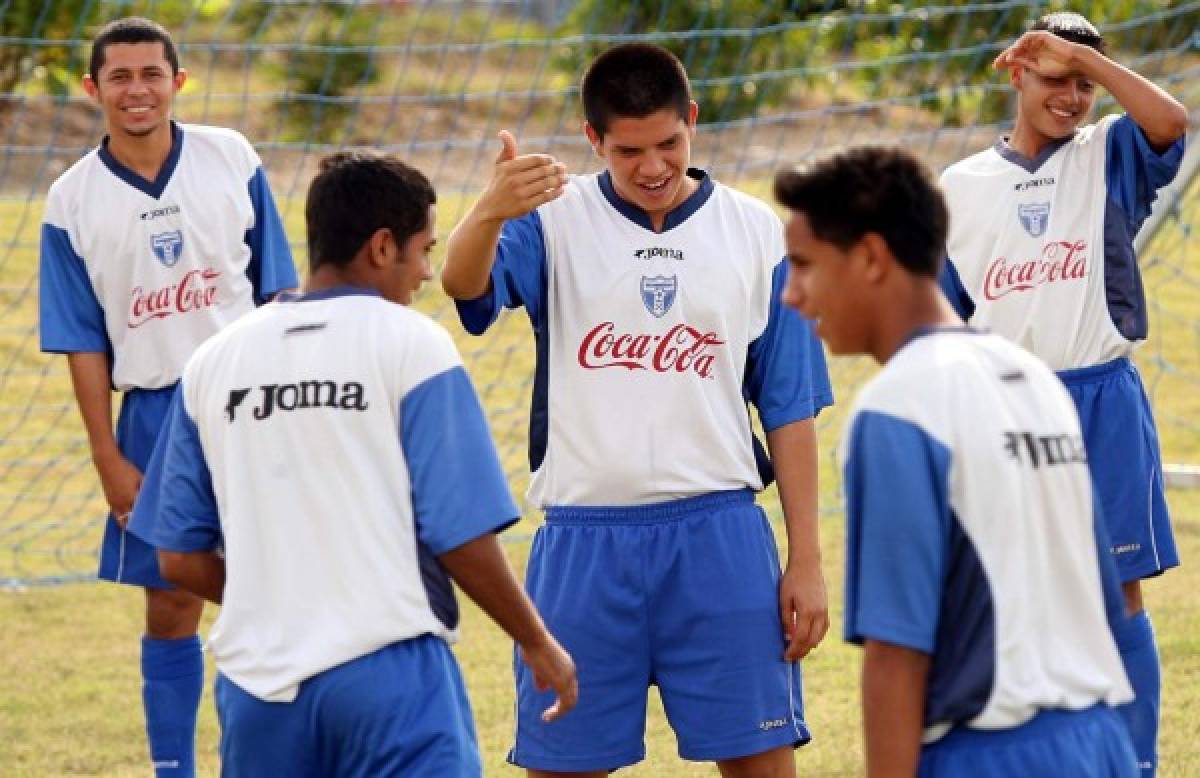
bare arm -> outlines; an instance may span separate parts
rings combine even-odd
[[[460,588],[507,634],[518,644],[525,661],[533,672],[536,686],[540,690],[553,687],[557,695],[555,703],[543,713],[543,720],[549,721],[558,718],[574,707],[578,696],[578,684],[572,659],[549,632],[516,577],[495,536],[489,533],[440,556],[440,560]]]
[[[994,67],[1005,68],[1020,65],[1048,75],[1076,72],[1082,74],[1107,89],[1135,123],[1142,129],[1153,148],[1162,152],[1184,134],[1188,126],[1188,112],[1182,104],[1154,83],[1087,46],[1070,42],[1046,31],[1030,31],[997,57]]]
[[[141,484],[142,473],[120,453],[113,433],[110,366],[107,354],[98,352],[79,352],[66,355],[75,397],[88,438],[93,462],[99,476],[106,500],[116,520],[124,527]]]
[[[923,728],[924,704],[930,659],[928,655],[913,650],[874,640],[866,640],[862,675],[862,698],[868,778],[910,778],[917,773]]]
[[[159,550],[158,555],[160,571],[163,578],[181,588],[218,605],[222,603],[226,569],[224,559],[215,552],[175,552]]]
[[[491,272],[504,222],[524,215],[561,195],[567,180],[565,165],[544,154],[517,155],[517,141],[507,130],[500,133],[503,147],[496,160],[492,178],[484,192],[448,237],[446,259],[442,274],[443,289],[453,298],[464,300],[478,298],[488,291]]]
[[[817,511],[817,450],[814,418],[784,425],[767,433],[767,441],[775,471],[788,539],[788,553],[780,588],[781,619],[787,644],[784,658],[790,661],[801,659],[820,643],[829,627],[827,598],[821,565]]]

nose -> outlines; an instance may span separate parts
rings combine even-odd
[[[797,273],[793,270],[789,269],[784,287],[781,296],[781,300],[784,305],[797,310],[800,310],[804,302],[803,288]]]
[[[651,178],[659,176],[665,171],[667,167],[661,155],[656,152],[650,152],[643,157],[638,168],[638,173],[645,178]]]

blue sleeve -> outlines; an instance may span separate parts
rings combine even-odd
[[[244,240],[251,250],[251,257],[246,273],[253,287],[255,305],[261,305],[282,289],[296,288],[299,284],[287,237],[264,171],[260,165],[249,181],[248,189],[255,216],[254,226],[246,232]]]
[[[176,552],[197,552],[214,550],[222,544],[222,533],[210,474],[195,424],[184,408],[182,382],[175,391],[165,425],[147,467],[130,522],[130,531],[156,548]]]
[[[1130,234],[1135,234],[1150,212],[1158,190],[1170,183],[1178,172],[1184,152],[1185,138],[1181,137],[1160,154],[1151,147],[1142,130],[1127,114],[1112,123],[1107,139],[1106,154],[1106,183],[1109,199],[1120,207],[1129,221]]]
[[[854,420],[845,468],[845,485],[847,500],[847,542],[844,632],[846,641],[857,643],[874,639],[926,653],[933,653],[942,597],[951,519],[948,486],[950,451],[910,423],[882,413],[863,412]]]
[[[482,334],[497,318],[501,308],[525,307],[532,321],[540,321],[540,315],[546,292],[546,269],[547,257],[541,220],[536,210],[525,216],[507,221],[503,226],[491,275],[491,289],[479,298],[455,301],[460,320],[467,332],[476,335]]]
[[[428,379],[410,391],[402,400],[400,408],[402,446],[410,473],[412,501],[419,539],[436,555],[441,555],[485,534],[502,530],[516,521],[520,513],[513,501],[492,441],[482,407],[464,369],[455,367]]]
[[[103,311],[87,273],[83,259],[75,253],[66,230],[49,224],[43,224],[41,230],[39,268],[39,312],[40,348],[43,352],[62,353],[85,352],[111,352]]]
[[[811,322],[781,303],[781,297],[787,271],[786,261],[781,261],[773,271],[768,321],[763,333],[749,345],[743,387],[744,396],[758,409],[764,429],[768,432],[792,422],[814,417],[824,408],[833,404],[833,395],[822,346]]]
[[[975,310],[974,303],[961,281],[960,277],[952,261],[946,258],[938,280],[944,294],[963,322],[969,321]]]

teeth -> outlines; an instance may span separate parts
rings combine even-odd
[[[149,112],[151,107],[145,106],[139,106],[137,107],[133,107],[125,109],[131,113],[135,113],[139,114]]]
[[[656,190],[662,188],[667,183],[667,179],[651,184],[642,184],[646,188]]]

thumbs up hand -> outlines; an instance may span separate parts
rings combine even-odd
[[[561,196],[567,182],[566,166],[547,154],[518,154],[518,141],[509,130],[502,130],[497,134],[502,146],[497,155],[491,180],[476,206],[477,211],[483,218],[495,220],[507,220],[523,216],[543,204]]]

